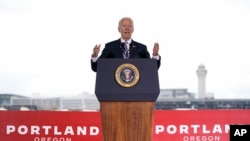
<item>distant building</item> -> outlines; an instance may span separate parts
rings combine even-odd
[[[13,94],[0,94],[0,106],[3,105],[10,105],[11,103],[10,104],[11,98],[27,98],[27,97],[19,95]]]
[[[41,110],[54,110],[58,108],[59,106],[60,108],[60,98],[27,98],[29,97],[21,98],[20,98],[15,97],[11,98],[11,105],[36,105],[37,108]]]
[[[60,107],[57,109],[61,110],[60,109],[77,110],[86,109],[86,105],[85,104],[84,99],[79,97],[80,98],[61,98],[60,101]]]
[[[214,93],[206,93],[205,99],[214,99],[215,97],[214,98]]]
[[[197,109],[195,110],[214,109],[250,109],[250,99],[165,99],[164,101],[162,100],[156,101],[155,104],[155,109],[160,110],[172,110],[185,109],[192,110]]]
[[[189,90],[185,89],[161,89],[160,92],[158,99],[158,100],[171,99],[193,99],[194,97],[195,96],[191,93],[187,91]]]
[[[0,97],[4,97],[4,101],[10,98],[10,103],[0,104],[0,110],[65,110],[70,111],[75,110],[73,111],[92,110],[97,111],[100,109],[100,105],[95,95],[91,94],[84,94],[80,96],[75,97],[63,98],[29,98],[21,96],[13,95],[8,95],[8,96],[0,94]],[[190,109],[245,109],[250,109],[250,99],[195,99],[192,93],[190,93],[185,89],[163,89],[160,94],[155,104],[155,109],[160,110],[167,110]],[[13,98],[10,97],[13,96]]]
[[[94,94],[91,94],[85,93],[76,97],[65,98],[61,98],[61,104],[59,110],[61,109],[76,110],[98,110],[99,108],[99,102]]]
[[[6,109],[4,110],[25,110],[23,109],[28,110],[26,109],[33,110],[37,110],[37,109],[36,105],[32,105],[31,103],[27,104],[20,104],[19,106],[17,102],[14,106],[11,101],[16,98],[19,99],[27,99],[29,98],[24,96],[13,94],[0,94],[0,109],[2,110]]]
[[[85,93],[83,94],[78,96],[72,97],[68,97],[44,98],[38,98],[26,97],[15,95],[7,95],[9,96],[3,95],[0,94],[1,98],[2,96],[1,104],[0,106],[8,107],[10,108],[11,107],[17,110],[26,107],[36,106],[35,110],[36,109],[41,110],[95,110],[99,109],[99,102],[96,97],[96,96],[92,94]]]
[[[206,70],[204,65],[200,64],[202,65],[199,65],[197,71],[196,71],[198,78],[198,98],[200,99],[204,99],[206,96],[206,78],[207,70]]]

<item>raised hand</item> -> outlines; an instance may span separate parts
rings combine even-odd
[[[99,55],[101,45],[99,44],[95,45],[95,47],[93,49],[92,57],[98,57],[98,53]]]
[[[154,43],[153,52],[153,56],[158,56],[159,55],[158,51],[159,53],[159,43]]]

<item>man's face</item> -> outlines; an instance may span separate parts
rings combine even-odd
[[[121,34],[121,37],[125,40],[126,40],[130,39],[134,30],[133,24],[131,20],[129,19],[123,19],[123,20],[120,24],[118,29]]]

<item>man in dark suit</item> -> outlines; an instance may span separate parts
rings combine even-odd
[[[132,39],[132,34],[134,30],[133,20],[132,19],[128,17],[123,17],[119,22],[118,30],[121,34],[121,38],[117,40],[112,41],[106,44],[99,58],[126,58],[124,59],[131,58],[150,58],[150,55],[147,49],[146,45],[140,43],[133,40]],[[91,61],[91,67],[94,72],[96,72],[97,68],[98,55],[100,51],[100,47],[101,45],[99,44],[94,46]],[[153,55],[152,59],[156,59],[157,61],[158,68],[160,67],[161,59],[161,58],[158,52],[159,52],[159,44],[155,42],[153,49]]]

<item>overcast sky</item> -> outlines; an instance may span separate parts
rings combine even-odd
[[[133,35],[133,39],[147,45],[149,51],[151,54],[154,42],[159,42],[160,46],[160,54],[162,57],[162,63],[159,73],[160,85],[161,89],[182,88],[187,88],[189,92],[197,94],[197,79],[196,70],[200,64],[204,64],[208,72],[206,78],[206,88],[208,93],[214,93],[216,98],[250,98],[250,57],[249,53],[250,43],[250,0],[148,0],[142,1],[128,0],[126,1],[116,0],[17,0],[0,0],[0,93],[11,93],[29,96],[36,94],[46,97],[65,96],[72,96],[85,92],[94,93],[95,85],[95,73],[90,70],[90,55],[95,44],[101,44],[103,49],[105,43],[119,38],[120,35],[117,29],[119,19],[125,16],[128,16],[134,19],[135,30]]]

